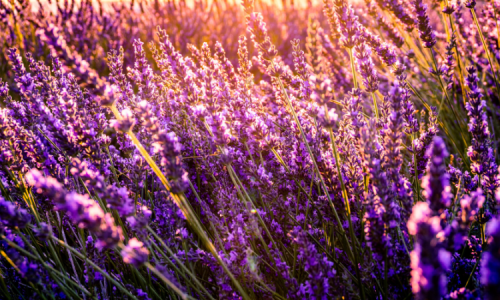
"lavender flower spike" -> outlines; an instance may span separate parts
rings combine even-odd
[[[441,137],[435,136],[433,145],[428,151],[428,157],[430,157],[427,174],[422,180],[422,186],[424,189],[423,193],[435,215],[441,215],[450,204],[451,194],[450,195],[451,188],[449,182],[449,176],[446,170],[445,160],[448,155],[445,144]]]
[[[481,273],[480,278],[481,282],[484,286],[485,292],[485,299],[489,300],[498,299],[498,295],[500,295],[500,219],[497,217],[488,224],[486,232],[489,237],[488,246],[488,250],[483,255],[481,263]]]
[[[7,201],[0,195],[0,225],[2,225],[10,228],[13,227],[17,227],[21,229],[25,227],[28,223],[30,219],[28,214],[26,210],[21,208],[16,207],[14,203]],[[0,232],[2,232],[4,228],[0,228]]]
[[[488,127],[487,116],[484,110],[486,105],[484,100],[481,99],[483,96],[478,86],[479,79],[476,74],[476,69],[472,66],[467,68],[468,74],[465,79],[466,83],[470,90],[467,94],[469,100],[465,106],[468,112],[469,120],[468,128],[472,136],[471,146],[467,150],[472,163],[471,168],[473,173],[479,175],[482,179],[486,194],[492,195],[500,185],[498,177],[498,167],[495,161],[495,156],[492,147],[491,135]]]
[[[36,192],[46,199],[48,196],[57,209],[66,211],[71,221],[80,227],[87,229],[98,237],[97,247],[100,249],[106,249],[113,248],[123,239],[121,227],[115,226],[112,216],[108,213],[104,212],[97,202],[89,198],[88,194],[82,195],[72,191],[68,193],[58,181],[51,177],[44,177],[40,171],[33,169],[27,173],[26,178],[27,183],[32,186]]]
[[[373,63],[371,56],[371,49],[364,43],[360,43],[354,47],[355,52],[354,53],[357,63],[357,67],[358,71],[361,75],[366,92],[370,93],[374,92],[378,90],[379,82],[378,76]]]
[[[125,263],[131,264],[137,268],[141,266],[146,263],[148,259],[149,251],[145,248],[143,243],[135,238],[130,239],[128,244],[121,252],[121,254]]]
[[[417,17],[418,28],[422,42],[424,43],[424,47],[428,48],[432,48],[436,43],[436,37],[432,27],[431,27],[429,18],[426,11],[427,9],[427,5],[423,3],[423,0],[415,0],[413,3],[415,8],[415,12]]]
[[[419,202],[413,207],[413,211],[408,223],[408,230],[410,234],[415,235],[416,239],[415,248],[410,254],[411,262],[411,286],[417,300],[439,300],[446,292],[446,272],[449,267],[451,256],[449,252],[445,250],[442,243],[439,238],[443,233],[440,223],[441,221],[439,217],[431,215],[434,215],[427,202]]]
[[[350,49],[359,43],[361,35],[361,30],[360,25],[358,21],[358,17],[354,13],[352,6],[348,4],[346,0],[334,0],[334,9],[338,22],[337,24],[338,28],[338,32],[340,32],[340,44],[344,47]]]

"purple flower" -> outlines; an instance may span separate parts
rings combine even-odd
[[[335,15],[337,22],[338,27],[337,31],[340,32],[340,46],[350,49],[357,45],[360,41],[361,34],[361,30],[360,25],[358,21],[358,17],[354,13],[352,6],[348,4],[346,0],[333,0]]]
[[[457,250],[461,247],[468,236],[469,230],[473,222],[478,221],[478,218],[481,212],[480,209],[482,208],[485,201],[485,196],[484,198],[481,188],[476,191],[472,192],[470,196],[466,195],[460,200],[460,204],[461,210],[458,212],[456,220],[452,223],[453,231],[449,233],[454,240],[448,241],[454,245],[455,250]]]
[[[411,32],[416,22],[415,21],[408,8],[405,7],[405,2],[400,0],[376,0],[376,1],[380,7],[386,9],[390,11],[406,26],[406,30]]]
[[[380,59],[388,66],[392,66],[397,60],[396,54],[392,47],[387,44],[380,39],[380,37],[372,33],[367,29],[363,27],[361,31],[361,34],[365,42],[370,46],[372,50],[376,52]]]
[[[299,227],[295,227],[287,234],[297,246],[298,251],[297,258],[298,262],[303,264],[304,271],[308,274],[308,278],[302,283],[298,292],[298,296],[308,299],[327,299],[332,296],[332,281],[335,280],[336,271],[333,267],[333,263],[329,261],[324,253],[323,254],[319,253],[314,245],[308,241],[306,233]]]
[[[422,299],[430,300],[435,299],[439,300],[446,292],[446,272],[450,265],[451,254],[445,250],[439,237],[442,235],[441,220],[439,217],[435,216],[428,203],[420,202],[414,206],[412,214],[408,222],[408,232],[416,237],[415,248],[410,254],[411,260],[411,284],[412,290],[418,300]]]
[[[465,79],[466,83],[470,90],[467,94],[469,100],[465,106],[468,112],[469,120],[468,128],[472,136],[471,146],[468,149],[467,153],[472,162],[471,169],[473,173],[479,175],[482,181],[485,191],[489,195],[493,195],[494,191],[500,186],[499,175],[494,153],[492,146],[491,136],[488,125],[487,116],[484,110],[486,105],[484,100],[481,99],[483,96],[478,86],[479,79],[476,74],[476,69],[472,66],[467,68],[468,74]]]
[[[271,41],[267,31],[266,24],[263,20],[263,16],[259,13],[254,12],[247,16],[247,29],[251,36],[252,41],[254,42],[255,46],[259,51],[259,54],[266,60],[271,60],[279,53]]]
[[[384,31],[387,35],[399,49],[404,45],[404,39],[401,35],[398,30],[394,25],[389,22],[380,14],[379,14],[377,10],[371,1],[372,0],[367,0],[367,9],[370,16],[374,18],[374,21],[377,27]],[[414,28],[406,26],[406,29],[410,31]],[[415,22],[410,18],[411,25]],[[396,7],[402,7],[402,5],[396,5]],[[378,3],[383,2],[382,0]]]
[[[22,229],[27,225],[30,220],[30,217],[25,209],[17,207],[14,203],[7,201],[0,195],[0,220],[3,225],[10,228],[17,227],[20,229]],[[3,231],[3,228],[0,230]]]
[[[489,238],[487,251],[484,252],[481,262],[481,274],[480,279],[481,283],[484,287],[485,294],[484,292],[485,299],[490,300],[497,299],[500,292],[500,221],[498,217],[491,220],[487,225],[486,233]]]
[[[149,251],[145,248],[143,243],[135,238],[129,240],[127,245],[122,249],[121,254],[125,263],[131,264],[135,267],[138,268],[148,261]]]
[[[466,7],[470,9],[474,9],[476,5],[476,0],[466,0],[464,4],[465,6]]]
[[[319,122],[323,127],[328,128],[333,128],[337,122],[338,118],[338,114],[336,113],[334,108],[330,108],[332,109],[328,109],[325,113],[325,110],[319,110],[318,117]]]
[[[378,90],[379,81],[378,76],[371,58],[371,51],[369,47],[364,43],[360,43],[354,47],[354,55],[356,59],[357,65],[357,69],[362,77],[363,82],[366,92],[372,93]]]
[[[430,24],[429,25],[430,21],[426,11],[427,11],[427,5],[423,3],[423,0],[415,0],[413,3],[417,19],[419,34],[420,32],[420,38],[426,48],[432,48],[436,43],[436,39],[435,34]]]
[[[47,198],[49,203],[53,206],[57,204],[63,204],[65,200],[66,191],[60,183],[55,179],[49,176],[45,177],[40,171],[36,169],[32,169],[27,173],[25,177],[26,181],[29,185],[33,187],[35,192],[42,195],[44,197],[43,199],[44,203]],[[42,202],[42,208],[46,208],[50,210],[53,207],[45,206]]]
[[[181,158],[181,153],[182,147],[177,136],[174,132],[169,132],[159,128],[159,119],[155,116],[152,105],[145,101],[141,101],[138,105],[138,116],[144,121],[144,125],[149,131],[152,136],[154,151],[160,158],[160,165],[164,167],[172,188],[172,192],[177,193],[185,190],[188,186],[187,179],[187,174],[184,170]],[[219,138],[225,142],[227,135],[223,134],[219,131],[216,133]]]
[[[45,178],[38,170],[33,169],[26,175],[26,179],[29,185],[33,186],[36,191],[44,197],[49,197],[57,209],[66,211],[71,221],[75,224],[90,231],[96,235],[98,239],[98,248],[103,249],[113,248],[123,239],[121,227],[116,227],[113,218],[109,213],[105,213],[96,201],[90,199],[87,194],[83,195],[75,192],[67,192],[58,181],[51,177]]]
[[[429,157],[430,152],[428,151],[431,146],[434,139],[437,133],[437,114],[431,106],[431,110],[429,113],[429,123],[427,129],[421,127],[420,137],[413,140],[413,145],[411,150],[409,151],[413,152],[412,161],[410,165],[410,173],[415,176],[415,164],[416,166],[419,180],[423,175],[426,168],[427,168]],[[411,131],[415,130],[414,126]],[[418,161],[415,163],[415,159]]]
[[[336,40],[340,37],[340,33],[338,31],[338,20],[335,14],[335,10],[331,5],[329,0],[323,0],[324,6],[323,11],[327,19],[331,33],[332,40]]]
[[[432,145],[428,152],[429,162],[426,176],[422,180],[422,186],[424,189],[423,194],[427,200],[430,208],[435,215],[442,215],[451,203],[451,188],[449,182],[449,176],[446,170],[445,160],[448,155],[445,144],[441,137],[436,136]]]
[[[113,125],[116,130],[122,132],[126,132],[124,133],[131,131],[135,123],[134,117],[132,111],[128,109],[124,109],[121,113],[121,118],[117,120],[114,121]]]

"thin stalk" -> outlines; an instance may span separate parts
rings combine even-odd
[[[282,82],[280,77],[277,77],[280,87],[284,95],[295,122],[297,125],[301,134],[301,136],[313,163],[314,168],[320,179],[322,187],[327,197],[335,218],[338,223],[340,229],[342,234],[346,241],[347,249],[350,253],[351,257],[354,257],[356,266],[356,271],[357,269],[359,273],[359,268],[356,255],[352,254],[356,252],[355,246],[356,242],[355,236],[351,235],[352,242],[354,243],[354,246],[351,246],[346,234],[341,224],[342,224],[335,207],[331,199],[330,194],[322,176],[316,161],[306,137],[304,131],[293,106],[286,90]],[[350,51],[351,61],[351,66],[353,70],[353,78],[356,88],[357,85],[355,73],[354,64],[352,57],[352,50]],[[364,289],[362,287],[360,279],[359,281],[359,287],[361,291],[361,298],[365,299],[364,293]],[[272,67],[275,68],[273,61],[270,61]],[[341,177],[341,173],[339,173],[339,177]],[[358,273],[358,280],[360,278]],[[351,222],[350,217],[349,220]]]
[[[112,158],[110,154],[108,146],[106,144],[105,149],[105,150],[108,156],[110,163],[110,167],[114,176],[115,180],[116,183],[119,188],[121,187],[120,182],[119,182],[115,167],[114,166]]]
[[[444,125],[443,122],[438,119],[437,121],[439,125],[449,139],[449,140],[453,145],[457,152],[461,157],[463,162],[469,166],[470,164],[468,160],[465,156],[461,148],[459,148],[456,144],[454,140],[451,136],[448,130]],[[408,86],[417,97],[425,108],[426,108],[429,113],[431,110],[430,106],[427,104],[417,90],[407,81],[405,82],[409,85]]]
[[[387,299],[388,291],[388,253],[387,249],[385,249],[384,262],[384,285],[385,297],[383,298]]]
[[[116,280],[92,261],[87,258],[83,255],[77,250],[70,246],[65,243],[64,241],[60,240],[52,235],[50,235],[50,238],[57,243],[63,247],[64,247],[71,251],[72,254],[83,260],[87,263],[89,264],[96,270],[100,273],[121,291],[131,298],[135,300],[139,300],[137,298],[126,289]]]
[[[252,206],[252,208],[256,210],[255,204],[254,204],[239,178],[231,164],[230,165],[229,163],[228,168],[232,173],[232,178],[233,176],[236,182],[236,185],[240,184],[239,185],[243,191],[246,197],[249,201]],[[267,226],[264,222],[259,213],[257,212],[256,214],[261,224],[269,237],[269,238],[273,244],[277,244],[276,243],[269,230]],[[267,244],[263,241],[262,241],[265,248],[267,249]],[[269,254],[270,258],[273,259],[271,255]]]
[[[376,97],[374,92],[371,93],[371,94],[373,101],[374,106],[374,110],[377,122],[378,122],[379,118],[379,113]]]
[[[354,88],[358,89],[358,86],[356,74],[354,62],[353,51],[353,49],[351,48],[348,49],[350,59],[351,69],[353,77],[353,82]]]
[[[400,226],[398,224],[397,228],[399,236],[403,243],[403,245],[409,257],[410,257],[410,252],[407,247],[406,242],[402,233]]]
[[[339,228],[341,232],[346,238],[348,244],[350,243],[347,239],[345,231],[342,227],[340,218],[335,207],[333,203],[329,192],[320,171],[315,158],[313,154],[301,124],[288,96],[288,95],[280,78],[278,77],[278,81],[283,92],[284,93],[286,102],[290,109],[295,122],[297,125],[301,134],[301,136],[313,163],[314,169],[318,176],[321,182],[321,185],[327,197],[330,206],[331,206],[336,220],[339,225]],[[349,245],[348,250],[352,257],[352,250]],[[271,64],[274,69],[274,64],[271,60]]]
[[[0,249],[0,255],[2,255],[13,268],[20,274],[22,274],[22,272],[20,270],[10,258],[4,251]],[[32,282],[29,282],[29,284],[36,292],[36,293],[44,299],[46,299],[44,295],[40,293],[40,292]]]
[[[90,293],[86,288],[81,285],[77,276],[76,281],[72,280],[70,276],[67,276],[58,270],[55,269],[49,265],[45,263],[45,262],[35,250],[36,256],[30,253],[16,244],[6,239],[2,236],[9,244],[11,246],[33,259],[40,262],[44,268],[57,275],[63,278],[67,279],[67,281],[63,281],[69,283],[75,287],[79,289],[86,295],[94,299],[98,299]],[[22,235],[23,234],[19,234],[27,246],[31,243]]]
[[[455,49],[455,54],[457,62],[458,70],[459,68],[460,84],[463,92],[465,89],[463,71],[461,59],[458,48],[459,40],[457,39],[454,49]],[[452,32],[456,32],[455,26],[454,24],[452,14],[448,15],[448,16]],[[466,102],[465,97],[463,97],[463,103],[465,106]],[[451,37],[451,36],[447,37],[450,41]]]
[[[163,281],[176,293],[184,300],[190,299],[194,299],[194,298],[184,293],[167,278],[153,266],[148,262],[146,262],[145,265],[146,267]]]
[[[152,242],[152,246],[164,257],[167,262],[172,268],[175,271],[176,275],[179,274],[183,277],[187,284],[188,284],[194,289],[198,292],[199,292],[198,288],[201,288],[207,295],[209,299],[215,300],[206,290],[201,283],[197,282],[197,286],[191,282],[191,278],[186,275],[187,272],[191,277],[197,281],[197,280],[191,273],[190,275],[190,271],[186,269],[184,265],[181,261],[179,264],[183,266],[186,273],[181,271],[177,266],[157,244],[150,238]],[[155,252],[151,251],[149,252],[153,253]],[[175,277],[179,278],[178,276]]]
[[[342,193],[344,200],[346,209],[346,213],[349,225],[349,230],[354,249],[353,250],[357,276],[360,278],[359,262],[358,253],[356,246],[356,239],[352,222],[351,213],[348,195],[342,175],[340,166],[341,164],[340,156],[339,156],[335,142],[332,128],[329,128],[329,132],[330,136],[332,149],[334,154],[336,166],[338,174],[339,179],[341,184]],[[359,287],[361,291],[362,297],[364,300],[364,291],[360,283]],[[328,115],[326,112],[325,114],[327,117]],[[325,105],[325,110],[327,109]]]
[[[464,288],[468,288],[467,287],[474,273],[475,269],[476,269],[478,264],[480,261],[480,259],[478,258],[475,265],[474,266],[472,270],[464,287]]]
[[[20,270],[17,266],[4,251],[0,249],[0,253],[14,269],[20,274],[22,274]]]
[[[54,245],[51,240],[46,243],[49,245],[49,249],[51,254],[59,267],[64,271],[66,271],[63,264],[62,263],[59,258],[55,249]],[[46,212],[47,222],[50,235],[54,235],[53,234],[52,224],[50,222],[49,212]]]
[[[81,283],[78,276],[73,259],[73,257],[70,251],[68,250],[67,250],[70,263],[74,272],[75,278],[79,286],[80,285],[81,287]],[[64,229],[62,232],[63,239],[66,244],[67,244],[67,241]],[[60,223],[61,223],[61,219],[58,211],[56,211],[56,215]],[[86,300],[86,296],[84,292],[83,296],[84,300]]]
[[[420,198],[420,184],[418,175],[418,166],[417,155],[415,147],[414,140],[416,139],[415,134],[414,132],[412,135],[412,145],[414,161],[414,167],[415,179],[416,193],[416,197],[415,202],[418,202]]]
[[[463,127],[462,120],[458,115],[455,110],[453,104],[452,104],[448,94],[447,90],[442,81],[441,75],[437,75],[441,89],[442,89],[448,104],[454,115],[458,123],[458,125],[464,144],[467,144],[466,141],[462,128]],[[436,60],[434,52],[432,48],[429,48],[430,51],[434,66],[433,66],[435,71],[437,72],[438,71],[437,60]],[[437,117],[439,117],[443,102],[444,99],[442,99],[440,105],[438,109]]]
[[[187,219],[191,224],[193,228],[202,240],[205,245],[222,267],[231,280],[235,287],[244,299],[251,299],[244,290],[238,281],[230,271],[224,262],[219,256],[215,247],[209,239],[206,233],[195,215],[183,195],[179,195],[174,193],[170,193],[172,197]],[[141,154],[148,163],[165,187],[167,191],[171,192],[171,187],[168,181],[152,158],[142,145],[133,132],[129,130],[127,134]],[[117,120],[119,120],[123,117],[114,105],[110,107]]]
[[[497,94],[500,99],[500,91],[496,74],[495,69],[494,69],[491,57],[490,52],[487,45],[482,31],[476,15],[475,8],[472,8],[471,11],[473,18],[475,24],[479,34],[483,47],[490,65],[490,67],[494,77],[495,86],[497,90]]]

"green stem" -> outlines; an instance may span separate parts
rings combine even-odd
[[[420,198],[420,184],[419,180],[417,155],[414,142],[415,138],[415,134],[416,133],[412,134],[412,145],[414,160],[414,169],[415,177],[416,193],[416,197],[415,202],[418,202]]]
[[[384,257],[384,289],[385,293],[384,298],[387,299],[388,291],[388,253],[387,249],[386,249]]]
[[[353,77],[353,82],[354,88],[358,89],[358,86],[356,74],[354,61],[353,50],[354,49],[350,48],[348,50],[350,59],[351,69]]]
[[[354,232],[354,228],[352,222],[351,213],[348,195],[343,178],[341,171],[341,161],[337,149],[335,142],[332,128],[329,128],[329,132],[330,136],[332,149],[334,154],[337,171],[340,182],[346,210],[346,213],[349,225],[349,231],[353,245],[353,250],[356,269],[356,274],[359,279],[359,286],[361,293],[363,300],[364,298],[364,291],[361,285],[361,277],[359,267],[359,263],[358,252],[356,246],[356,238]],[[328,116],[328,115],[325,111],[325,115]],[[325,110],[327,109],[325,104]]]
[[[379,114],[377,102],[376,97],[374,92],[371,93],[372,97],[374,106],[374,110],[377,122],[379,121]]]
[[[126,289],[116,280],[92,261],[87,258],[79,252],[79,251],[68,245],[61,240],[51,235],[50,234],[50,238],[57,243],[63,247],[68,249],[74,255],[83,260],[90,265],[101,274],[121,291],[131,298],[135,300],[139,300],[137,298]]]
[[[468,285],[474,273],[475,269],[476,269],[478,264],[480,261],[480,260],[478,257],[476,263],[474,266],[472,270],[464,287],[467,288]]]
[[[12,241],[8,239],[2,234],[0,237],[5,241],[12,247],[26,256],[32,259],[41,263],[43,267],[47,269],[48,271],[58,275],[59,276],[66,279],[70,283],[74,286],[79,289],[85,294],[91,298],[96,299],[90,292],[78,283],[77,283],[59,271],[48,265],[45,262],[39,255],[35,255],[29,252]],[[28,246],[30,242],[20,232],[19,235]]]
[[[453,113],[455,117],[459,123],[459,127],[462,134],[462,122],[462,121],[458,116],[452,104],[448,94],[447,90],[442,81],[441,75],[437,75],[440,86],[442,90],[445,95],[445,98]],[[429,49],[433,63],[433,67],[436,72],[437,73],[438,73],[438,67],[436,58],[434,53],[433,48],[429,48]],[[444,98],[440,104],[437,115],[439,116],[442,106]],[[462,136],[465,143],[465,138]]]
[[[106,144],[105,149],[107,154],[110,162],[110,167],[114,176],[115,181],[118,187],[121,188],[120,182],[119,182],[115,167],[114,166],[112,158],[110,154],[108,146]]]
[[[193,212],[187,200],[184,196],[185,195],[172,193],[170,184],[157,165],[145,149],[132,131],[128,131],[127,134],[141,154],[148,163],[172,197],[180,209],[187,220],[191,223],[192,227],[201,239],[202,241],[230,278],[235,287],[244,299],[250,299],[250,298],[224,262],[220,257],[215,247],[208,237],[197,217]],[[122,118],[121,114],[113,104],[110,108],[118,121]]]
[[[163,281],[176,293],[184,300],[191,299],[195,299],[190,296],[184,293],[167,278],[153,266],[148,262],[146,262],[145,265],[146,267]]]
[[[490,52],[487,45],[482,31],[476,15],[475,8],[472,8],[471,11],[475,25],[476,25],[481,41],[485,52],[490,65],[491,71],[493,74],[498,97],[500,98],[500,90],[498,84],[498,82],[495,70],[493,66],[492,60],[490,54]]]
[[[283,93],[285,97],[286,102],[299,129],[303,141],[306,146],[309,155],[313,163],[314,169],[320,179],[322,187],[331,207],[340,230],[342,234],[345,239],[347,246],[348,253],[355,259],[356,269],[358,270],[359,267],[357,261],[357,256],[352,254],[356,252],[355,247],[356,243],[355,236],[351,235],[352,242],[354,243],[354,246],[351,246],[344,229],[341,224],[342,224],[332,200],[329,192],[311,149],[301,124],[293,106],[286,90],[280,77],[277,77],[278,82]],[[351,60],[351,65],[353,70],[354,84],[357,89],[357,85],[354,67],[354,63],[352,57],[352,48],[350,52]],[[364,295],[364,291],[362,287],[360,278],[358,275],[359,283],[359,287],[361,291],[361,298],[365,299]],[[273,60],[270,61],[272,67],[275,68]],[[350,215],[349,213],[350,230],[352,224],[350,219]],[[339,177],[341,178],[341,173],[339,173]]]

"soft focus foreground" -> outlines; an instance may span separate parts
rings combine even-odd
[[[485,299],[497,299],[500,294],[500,239],[498,146],[500,127],[500,50],[499,31],[500,1],[367,0],[350,5],[346,0],[330,0],[299,9],[293,2],[272,3],[244,0],[242,4],[216,1],[113,3],[72,2],[40,4],[37,11],[27,1],[1,0],[0,13],[0,189],[0,299]]]

